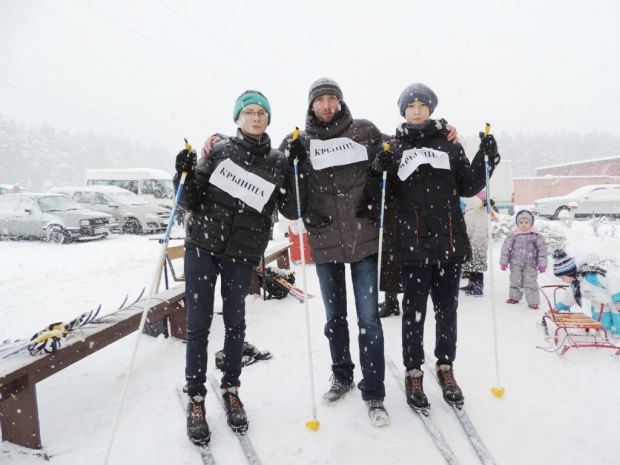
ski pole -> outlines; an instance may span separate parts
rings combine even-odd
[[[385,197],[386,193],[387,177],[387,172],[385,169],[382,174],[382,183],[381,188],[382,192],[381,199],[380,225],[379,232],[378,257],[378,269],[377,290],[378,295],[380,291],[381,272],[382,256],[384,225]],[[390,147],[388,143],[383,143],[383,149],[385,152],[389,151]]]
[[[492,220],[490,186],[490,167],[488,154],[485,153],[484,157],[485,167],[485,177],[486,183],[485,187],[486,193],[487,232],[489,243],[488,249],[489,255],[490,294],[491,298],[492,316],[493,327],[494,349],[496,373],[496,386],[492,387],[491,391],[493,395],[499,398],[504,395],[505,389],[501,386],[499,364],[499,352],[497,332],[497,324],[496,309],[494,297],[494,262],[492,242]],[[491,124],[485,122],[484,137],[490,133]]]
[[[312,420],[306,421],[305,426],[312,431],[317,431],[320,425],[317,415],[317,411],[315,399],[315,391],[312,354],[311,339],[310,323],[308,301],[306,272],[305,255],[305,249],[303,233],[304,229],[301,211],[301,202],[299,184],[299,172],[298,159],[294,158],[294,170],[295,182],[297,205],[298,225],[300,248],[302,267],[302,287],[304,299],[307,344],[309,368],[310,388],[312,415]],[[293,141],[299,138],[300,133],[299,128],[295,128],[292,138]]]
[[[157,263],[144,309],[142,314],[133,349],[128,370],[124,380],[120,399],[114,423],[112,432],[104,460],[104,465],[108,464],[110,455],[124,403],[131,374],[133,370],[138,349],[145,324],[147,315],[155,290],[158,285],[160,280],[170,235],[177,209],[183,190],[185,182],[188,172],[182,172],[175,198],[174,204],[170,216],[167,229],[163,237],[160,241],[161,245]],[[189,153],[192,148],[185,138],[185,146]]]

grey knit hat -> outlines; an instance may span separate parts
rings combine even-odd
[[[527,217],[530,221],[533,226],[535,218],[534,216],[529,210],[525,209],[522,210],[518,211],[516,215],[515,216],[515,223],[519,224],[518,223],[519,219],[523,217]]]
[[[402,92],[398,100],[398,106],[402,117],[405,117],[405,111],[408,105],[413,102],[416,101],[422,102],[428,106],[431,115],[433,113],[438,103],[438,99],[434,91],[424,84],[420,83],[414,83],[405,88]]]
[[[565,251],[561,249],[556,249],[553,254],[554,263],[553,268],[554,275],[559,277],[564,276],[575,276],[577,269],[575,261],[567,255]]]
[[[341,90],[337,82],[329,78],[323,77],[313,82],[310,87],[308,97],[308,103],[310,107],[314,100],[318,97],[324,95],[336,95],[342,103],[343,95]]]

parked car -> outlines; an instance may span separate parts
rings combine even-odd
[[[563,196],[544,198],[539,199],[534,202],[533,214],[553,219],[557,219],[559,214],[564,210],[569,210],[569,204],[574,201],[577,206],[574,210],[575,217],[601,216],[620,217],[620,184],[603,184],[599,185],[589,185],[583,186]]]
[[[18,184],[0,184],[0,195],[7,193],[8,193],[31,192],[28,190],[23,188]]]
[[[109,185],[119,187],[130,191],[140,196],[149,203],[167,208],[171,210],[173,205],[175,192],[172,180],[172,175],[163,170],[148,168],[132,168],[128,169],[90,169],[86,171],[85,185]]]
[[[120,230],[131,234],[163,232],[167,227],[170,214],[170,210],[162,207],[150,204],[137,195],[120,187],[99,185],[88,185],[86,186],[68,186],[49,189],[50,192],[65,194],[86,208],[110,214],[114,216]]]
[[[114,219],[111,215],[86,209],[66,196],[58,194],[24,193],[9,193],[0,196],[0,237],[24,239],[41,239],[55,243],[66,243],[76,240],[89,240],[101,238],[108,236],[112,227],[116,226]]]

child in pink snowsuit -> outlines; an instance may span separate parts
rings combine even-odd
[[[534,216],[529,210],[520,210],[515,217],[517,227],[507,235],[502,246],[500,265],[502,270],[510,269],[510,280],[509,297],[506,302],[510,304],[517,304],[521,299],[525,289],[525,299],[531,309],[539,309],[539,287],[537,281],[537,274],[545,272],[547,265],[547,250],[544,237],[533,228]]]

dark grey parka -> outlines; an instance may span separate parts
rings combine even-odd
[[[326,140],[337,138],[348,138],[364,146],[367,150],[368,160],[361,162],[315,170],[308,158],[301,165],[300,186],[302,201],[302,211],[304,223],[307,230],[312,259],[316,263],[351,263],[359,261],[378,252],[378,229],[372,195],[368,190],[368,170],[369,164],[381,149],[384,136],[372,122],[362,119],[353,119],[346,104],[341,101],[341,109],[331,122],[325,123],[316,118],[311,109],[308,110],[305,129],[300,136],[307,152],[313,139]],[[285,150],[290,133],[281,144],[280,149]],[[328,155],[338,157],[338,152]]]

